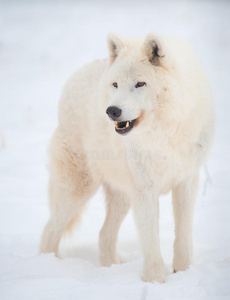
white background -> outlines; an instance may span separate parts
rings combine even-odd
[[[230,1],[110,1],[0,1],[0,300],[18,299],[82,299],[130,299],[134,300],[159,299],[229,299],[230,295],[230,201],[229,196],[230,154],[230,72]],[[43,228],[49,216],[47,193],[48,172],[46,167],[48,160],[46,149],[53,131],[57,125],[57,104],[63,86],[67,78],[82,65],[93,60],[107,57],[106,36],[110,30],[125,36],[143,36],[151,31],[184,38],[190,42],[210,77],[216,102],[218,121],[215,143],[207,164],[212,183],[207,185],[205,174],[201,171],[201,185],[199,197],[197,201],[194,228],[194,244],[195,264],[188,271],[172,274],[172,251],[174,228],[170,196],[162,197],[160,204],[160,230],[161,248],[166,267],[167,278],[165,284],[141,283],[140,276],[142,261],[135,227],[130,213],[122,226],[119,238],[118,250],[127,263],[106,268],[99,266],[97,237],[104,220],[105,208],[101,189],[91,201],[82,221],[82,225],[72,238],[64,239],[60,247],[62,259],[58,259],[52,254],[38,255],[39,240]]]

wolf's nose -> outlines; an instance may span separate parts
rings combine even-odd
[[[111,119],[115,121],[116,120],[120,117],[122,110],[117,107],[113,106],[111,106],[107,108],[106,112]]]

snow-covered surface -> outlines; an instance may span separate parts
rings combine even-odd
[[[147,300],[151,299],[230,299],[230,201],[229,197],[230,187],[229,181],[230,173],[230,120],[229,115],[230,71],[230,1],[108,1],[104,2],[92,1],[14,1],[0,1],[0,296],[0,300],[41,299],[117,299]],[[122,226],[119,238],[118,250],[127,263],[106,268],[99,266],[97,238],[104,219],[104,205],[102,189],[94,196],[83,218],[81,228],[75,232],[73,237],[63,239],[61,246],[62,260],[58,259],[52,254],[38,255],[40,235],[49,215],[47,197],[48,174],[46,168],[48,158],[46,150],[51,135],[57,124],[57,103],[65,80],[80,66],[95,59],[107,57],[105,37],[110,30],[126,36],[137,36],[144,35],[151,31],[182,37],[190,41],[210,76],[216,101],[218,124],[215,143],[208,162],[208,168],[213,184],[207,186],[205,195],[205,174],[201,173],[201,191],[197,202],[194,229],[195,264],[188,271],[172,274],[173,219],[170,196],[162,197],[160,204],[161,213],[160,228],[161,249],[165,262],[167,277],[165,284],[142,283],[139,276],[142,263],[136,231],[130,213]]]

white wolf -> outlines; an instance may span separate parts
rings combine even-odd
[[[51,160],[50,165],[50,204],[51,216],[43,232],[40,249],[41,252],[55,252],[58,256],[58,245],[64,230],[68,229],[78,220],[88,200],[96,191],[101,184],[105,189],[107,208],[107,215],[99,236],[100,260],[102,265],[109,266],[121,262],[116,251],[116,246],[119,228],[128,211],[132,207],[144,258],[142,280],[152,282],[165,282],[164,266],[159,246],[159,208],[158,199],[160,195],[172,191],[175,222],[175,236],[173,268],[174,272],[186,270],[192,262],[193,253],[192,234],[194,205],[198,188],[199,169],[206,159],[213,138],[215,114],[211,91],[208,81],[187,43],[173,38],[164,38],[151,33],[144,39],[123,39],[113,34],[108,34],[109,59],[94,62],[85,66],[70,78],[65,87],[60,101],[59,112],[59,124],[52,139],[50,149]]]

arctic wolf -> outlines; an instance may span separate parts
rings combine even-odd
[[[186,270],[192,262],[193,254],[192,233],[194,206],[198,188],[199,169],[207,157],[213,136],[215,115],[210,86],[204,73],[187,43],[176,39],[163,37],[150,33],[143,39],[123,39],[114,34],[109,34],[107,39],[109,52],[109,59],[96,61],[85,66],[73,75],[67,83],[62,94],[59,107],[59,124],[53,136],[50,147],[50,182],[49,191],[51,216],[43,232],[40,248],[41,252],[55,252],[58,256],[58,246],[63,232],[79,220],[87,202],[102,184],[105,191],[107,207],[107,215],[99,236],[100,260],[103,266],[121,263],[116,251],[116,246],[119,228],[131,206],[144,256],[142,279],[149,282],[165,282],[164,264],[161,256],[159,240],[159,196],[171,191],[175,218],[175,234],[173,268],[174,272]]]

